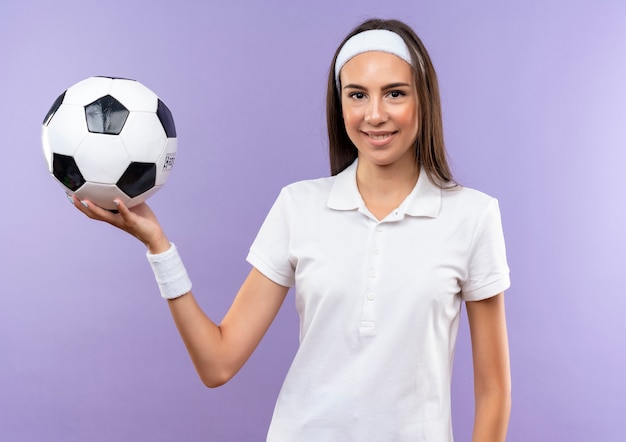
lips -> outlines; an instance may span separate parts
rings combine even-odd
[[[386,144],[391,141],[394,136],[396,135],[397,131],[375,131],[377,132],[371,131],[363,131],[362,133],[366,136],[370,143],[377,146],[381,146]]]

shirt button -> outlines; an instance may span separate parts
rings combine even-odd
[[[371,301],[373,301],[375,298],[375,294],[373,292],[369,292],[367,295],[367,299]]]
[[[378,231],[376,232],[382,232],[383,230],[382,226],[377,226],[376,230]]]
[[[369,273],[369,277],[371,278],[375,278],[376,276],[376,272],[374,270],[370,270]]]
[[[374,248],[376,249],[373,249],[373,253],[374,255],[378,255],[380,254],[380,250],[378,248]]]

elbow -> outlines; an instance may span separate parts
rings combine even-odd
[[[206,387],[211,389],[219,387],[227,383],[228,380],[216,379],[206,379],[202,378],[201,380]]]
[[[510,371],[508,370],[502,370],[501,372],[483,373],[475,377],[475,392],[478,396],[496,398],[506,402],[511,400],[512,390],[512,385]]]
[[[205,387],[212,389],[219,387],[225,384],[228,381],[220,381],[206,380],[202,379],[202,381]]]
[[[498,376],[480,376],[475,379],[475,395],[478,400],[495,401],[500,403],[505,406],[510,406],[512,395],[511,376],[507,373],[506,375]]]
[[[235,374],[227,371],[217,372],[213,371],[209,372],[204,372],[198,371],[199,376],[201,381],[206,387],[211,389],[219,387],[227,383]]]
[[[476,393],[476,401],[479,408],[485,406],[499,410],[504,414],[509,414],[511,409],[512,401],[511,384],[506,383],[504,384],[490,385],[489,387],[477,389]]]
[[[493,381],[482,385],[478,388],[484,395],[488,396],[492,396],[499,397],[504,400],[507,400],[511,398],[511,384],[510,379],[508,376],[507,378]]]

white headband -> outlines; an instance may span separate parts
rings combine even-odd
[[[411,65],[411,55],[407,46],[403,39],[397,34],[391,31],[383,29],[377,29],[373,30],[368,30],[357,34],[348,39],[339,52],[336,59],[335,66],[335,83],[339,89],[339,75],[341,70],[346,63],[355,56],[365,52],[376,51],[388,53],[395,55],[402,59]]]

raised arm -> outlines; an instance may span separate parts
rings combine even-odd
[[[219,326],[206,316],[190,292],[168,302],[171,313],[196,369],[203,383],[211,388],[222,385],[235,375],[248,359],[263,337],[279,310],[286,296],[288,288],[275,283],[253,268],[240,289],[232,305]],[[100,208],[87,201],[79,202],[75,197],[69,197],[75,206],[90,218],[106,222],[127,232],[143,242],[151,254],[158,254],[169,250],[170,243],[150,208],[144,203],[129,209],[119,201],[119,213],[115,214]]]
[[[504,302],[504,294],[501,293],[493,297],[480,301],[474,301],[466,303],[471,336],[474,372],[475,408],[475,418],[472,442],[504,442],[506,438],[511,406],[511,384],[509,354]]]

